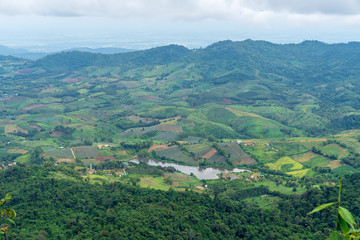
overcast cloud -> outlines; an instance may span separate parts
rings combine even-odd
[[[267,40],[277,42],[297,42],[307,39],[313,39],[330,42],[360,41],[360,0],[0,0],[0,44],[26,45],[30,42],[48,41],[57,37],[59,42],[74,41],[75,35],[80,46],[81,41],[96,42],[95,38],[100,37],[102,45],[109,40],[109,45],[126,41],[133,44],[135,35],[144,42],[152,40],[152,44],[175,43],[188,45],[202,46],[212,41],[227,39],[242,40],[247,38]]]
[[[358,15],[360,12],[360,0],[0,0],[0,14],[7,15],[30,15],[53,16],[100,16],[123,17],[165,17],[173,19],[185,20],[192,19],[227,19],[231,18],[236,19],[253,15],[257,15],[265,13],[270,14],[311,14],[334,15]]]

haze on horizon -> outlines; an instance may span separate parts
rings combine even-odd
[[[183,45],[190,48],[202,47],[217,41],[229,39],[236,41],[247,39],[264,40],[279,43],[296,43],[305,40],[317,40],[329,43],[356,41],[360,41],[360,0],[319,0],[315,1],[305,0],[301,1],[295,0],[136,0],[129,1],[115,0],[3,0],[0,3],[0,29],[1,33],[0,40],[1,45],[27,48],[32,50],[47,51],[58,50],[75,47],[121,47],[137,49],[142,49],[174,43]]]

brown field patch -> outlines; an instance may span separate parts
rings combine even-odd
[[[28,111],[33,109],[42,107],[55,105],[59,105],[59,103],[53,103],[51,104],[46,105],[42,104],[39,104],[24,108],[23,109],[24,111]]]
[[[77,82],[80,80],[78,79],[68,79],[64,80],[64,82],[69,83],[73,82]]]
[[[205,159],[210,159],[216,152],[217,154],[217,150],[213,148],[209,151],[209,152],[203,155],[202,158],[204,159],[207,158]]]
[[[67,158],[60,158],[55,161],[60,163],[63,162],[71,163],[75,163],[77,161],[75,159]]]
[[[331,162],[331,163],[325,166],[331,167],[329,168],[333,169],[337,168],[341,166],[341,160],[334,160],[332,161]]]
[[[148,152],[151,152],[153,150],[158,150],[167,149],[171,147],[172,147],[174,146],[169,146],[165,144],[161,145],[154,145],[149,148]]]
[[[299,162],[306,162],[315,157],[318,156],[318,155],[312,152],[308,152],[306,153],[301,156],[293,156],[293,159]]]
[[[172,186],[178,187],[179,185],[179,183],[178,182],[174,182],[173,181]]]
[[[28,150],[20,149],[9,149],[7,152],[7,153],[12,154],[25,154],[29,151]]]
[[[263,118],[262,116],[252,113],[246,112],[233,108],[229,107],[225,107],[225,108],[233,113],[238,116],[246,116],[258,118]]]
[[[27,131],[16,125],[6,125],[4,129],[4,132],[7,133],[21,133],[28,134],[28,131]]]
[[[138,116],[132,115],[134,116],[130,116],[126,117],[126,120],[131,120],[129,121],[137,122],[137,123],[141,121],[147,123],[152,122],[157,120],[158,119],[148,118],[143,118]]]
[[[180,181],[182,182],[187,181],[189,180],[189,176],[187,175],[176,173],[165,173],[164,175],[165,177],[169,177],[173,180],[176,181]]]
[[[115,160],[114,156],[110,155],[106,155],[108,156],[96,156],[95,159],[96,161],[105,162],[106,160],[110,160],[114,161]]]
[[[38,131],[39,132],[43,129],[39,126],[37,125],[30,125],[28,126]]]

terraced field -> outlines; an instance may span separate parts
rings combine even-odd
[[[224,165],[226,164],[226,159],[221,155],[217,152],[215,153],[208,159],[207,160],[208,163],[215,164],[213,163]]]
[[[79,147],[73,147],[72,149],[77,159],[80,159],[93,158],[100,155],[99,151],[96,147],[90,146],[83,146]]]
[[[200,158],[201,157],[207,153],[213,148],[208,145],[209,144],[195,144],[191,145],[186,145],[185,147],[189,152],[193,152],[194,153],[196,158]]]
[[[47,150],[46,149],[45,154],[51,157],[53,157],[57,159],[58,158],[63,158],[72,159],[74,158],[72,153],[71,150],[67,149],[49,149],[51,150]]]
[[[179,162],[192,163],[192,164],[196,163],[196,161],[190,157],[186,155],[182,152],[178,146],[174,146],[166,149],[161,149],[156,151],[157,155],[161,157],[165,157],[165,158],[174,160]]]
[[[256,162],[256,160],[251,157],[246,153],[243,150],[237,143],[233,142],[229,143],[219,143],[219,146],[224,150],[226,155],[230,155],[230,159],[233,163],[235,165],[252,164]]]
[[[348,150],[343,148],[340,146],[336,144],[331,144],[324,146],[320,148],[321,152],[322,152],[327,155],[332,155],[340,159],[349,155],[349,154]]]

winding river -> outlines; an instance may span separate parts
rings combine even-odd
[[[199,180],[206,179],[217,179],[219,178],[218,174],[224,173],[237,172],[237,173],[242,172],[250,172],[249,170],[236,168],[231,169],[212,167],[203,167],[191,166],[183,165],[176,163],[170,163],[166,162],[156,161],[149,159],[148,160],[144,159],[134,159],[129,162],[132,162],[138,164],[141,162],[145,163],[152,166],[170,167],[174,167],[177,170],[184,173],[190,175],[192,172]]]

